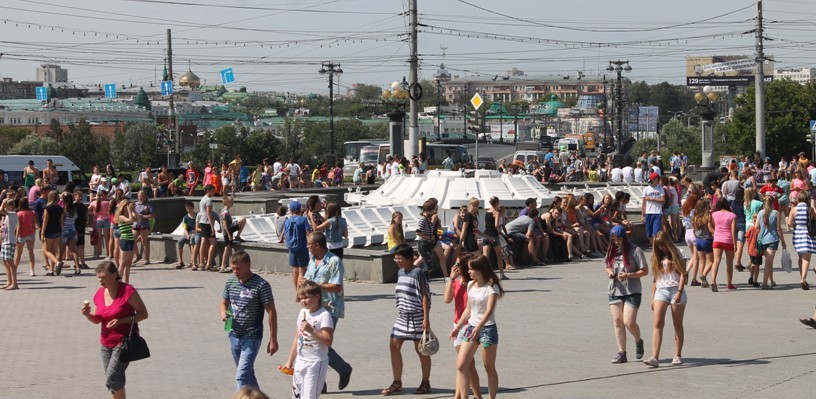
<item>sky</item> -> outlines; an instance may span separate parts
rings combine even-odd
[[[57,63],[68,70],[69,80],[80,84],[156,85],[161,78],[166,49],[166,29],[172,29],[175,78],[189,68],[210,85],[219,84],[219,70],[232,67],[236,81],[230,88],[245,86],[251,91],[268,90],[298,94],[327,92],[327,78],[318,74],[322,61],[330,61],[341,64],[340,87],[349,88],[354,82],[385,86],[408,75],[408,1],[398,0],[2,0],[0,12],[0,77],[22,80],[36,80],[36,68],[43,63]],[[631,0],[615,2],[596,0],[567,1],[537,0],[418,0],[419,22],[420,79],[431,79],[442,62],[452,75],[491,77],[515,67],[530,75],[604,74],[609,60],[628,60],[633,70],[627,76],[634,81],[685,83],[684,57],[694,55],[753,55],[756,1],[666,0]],[[777,68],[816,66],[816,3],[812,0],[764,0],[763,5],[767,39],[765,53],[773,57]]]

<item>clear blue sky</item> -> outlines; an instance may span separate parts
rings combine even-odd
[[[33,81],[38,64],[55,61],[69,70],[69,80],[87,84],[107,83],[147,85],[161,77],[165,45],[165,28],[173,29],[174,66],[177,77],[189,65],[208,85],[217,83],[219,69],[233,66],[237,82],[252,89],[302,93],[327,91],[325,79],[318,74],[321,60],[340,62],[345,72],[340,82],[344,87],[357,82],[384,86],[407,75],[407,1],[387,0],[80,0],[2,0],[0,10],[0,76]],[[754,1],[736,0],[723,1],[697,0],[676,1],[632,0],[615,2],[596,0],[570,1],[498,0],[419,0],[420,24],[421,78],[431,78],[442,61],[453,74],[492,76],[516,66],[530,75],[549,74],[602,73],[609,60],[628,59],[633,69],[630,79],[682,84],[684,80],[684,57],[688,55],[752,55],[754,50],[753,28],[756,9]],[[816,2],[809,0],[766,0],[764,4],[767,29],[766,53],[774,57],[777,67],[816,66]]]

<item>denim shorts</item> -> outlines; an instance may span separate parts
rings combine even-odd
[[[635,294],[632,294],[620,296],[608,295],[608,301],[609,305],[617,304],[622,302],[627,306],[637,309],[640,307],[642,296],[639,292]]]
[[[23,244],[29,241],[35,242],[36,234],[31,234],[31,235],[19,237],[17,239],[17,243],[19,244]]]
[[[54,233],[45,233],[44,235],[46,239],[57,239],[61,238],[62,233],[61,232],[58,232]]]
[[[738,242],[745,242],[746,224],[744,223],[736,223],[736,238]]]
[[[779,241],[777,241],[769,244],[762,244],[763,250],[763,251],[768,249],[777,251],[779,247]]]
[[[492,325],[484,325],[478,332],[477,336],[472,336],[473,326],[468,325],[465,330],[464,334],[464,339],[467,341],[471,341],[475,340],[481,343],[485,349],[491,345],[497,345],[499,342],[499,338],[497,326],[494,324]]]
[[[693,229],[686,229],[685,237],[685,241],[688,246],[690,247],[695,246],[696,241],[696,237],[694,234]]]
[[[193,232],[188,239],[186,235],[181,237],[177,242],[177,248],[181,248],[186,244],[190,243],[188,244],[195,246],[195,245],[199,245],[201,240],[200,236],[196,233]]]
[[[461,346],[465,341],[465,335],[464,335],[467,328],[460,328],[456,337],[453,341],[453,344],[454,348]],[[455,329],[457,323],[453,323]]]
[[[695,244],[696,249],[697,251],[701,251],[704,253],[713,253],[713,238],[704,239],[698,238],[697,237]]]
[[[299,267],[304,268],[308,267],[309,259],[309,254],[308,250],[304,249],[305,250],[293,251],[289,250],[289,265],[293,267]]]
[[[654,301],[660,301],[672,304],[672,302],[676,296],[678,291],[679,287],[675,286],[674,287],[660,288],[655,289]],[[684,291],[681,296],[680,300],[677,304],[687,304],[687,295]]]
[[[121,236],[121,232],[118,227],[118,225],[116,225],[113,229],[113,237],[119,239]]]
[[[61,242],[66,245],[69,241],[78,239],[77,238],[77,234],[76,230],[63,230],[61,234]]]
[[[123,251],[133,251],[134,249],[135,240],[130,240],[120,239],[119,244],[120,250]]]
[[[109,219],[100,219],[96,221],[95,226],[96,228],[103,229],[108,229],[111,227],[111,223]]]
[[[494,236],[496,237],[490,236],[484,236],[481,240],[481,245],[483,246],[487,246],[492,247],[497,246],[500,244],[499,240],[499,236]]]

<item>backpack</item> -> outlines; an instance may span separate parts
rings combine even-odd
[[[285,241],[287,249],[294,251],[304,249],[306,246],[298,230],[298,221],[302,219],[302,216],[292,216],[285,221],[284,224]]]
[[[757,244],[759,233],[759,229],[752,226],[746,233],[745,239],[748,246],[748,255],[756,257],[760,256],[760,253]]]

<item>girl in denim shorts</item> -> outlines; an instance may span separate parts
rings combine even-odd
[[[636,320],[639,307],[641,302],[642,288],[640,278],[648,274],[648,265],[644,254],[642,250],[628,241],[625,228],[620,224],[611,229],[611,242],[605,258],[606,271],[610,280],[608,290],[608,302],[612,316],[618,352],[611,363],[618,364],[627,362],[626,343],[626,328],[635,338],[637,359],[642,358],[644,351],[643,341]]]
[[[662,342],[666,311],[670,305],[675,334],[676,350],[671,365],[679,365],[683,363],[681,357],[684,340],[683,320],[687,297],[684,291],[686,280],[686,272],[683,259],[678,250],[666,232],[661,232],[655,237],[652,261],[652,269],[654,276],[651,307],[654,312],[654,320],[652,356],[643,363],[653,368],[659,366],[659,355]]]

